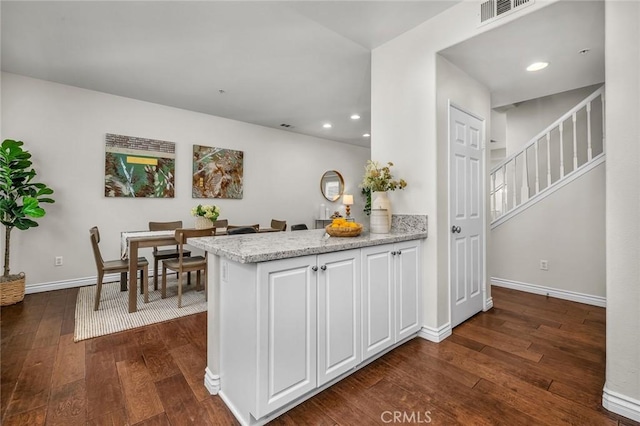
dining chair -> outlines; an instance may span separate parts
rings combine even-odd
[[[272,219],[271,222],[271,228],[277,229],[280,231],[286,231],[287,225],[286,221],[276,220],[277,219]]]
[[[174,248],[159,250],[158,247],[153,246],[154,266],[153,270],[154,272],[153,278],[154,290],[158,290],[158,267],[159,261],[167,259],[177,258],[179,254],[177,244]],[[182,228],[182,221],[174,221],[170,222],[149,222],[148,225],[150,231],[176,230],[177,229]],[[187,257],[191,256],[191,252],[187,250],[182,254]],[[190,285],[191,281],[191,276],[189,273],[188,278],[187,285]]]
[[[258,229],[257,231],[255,227],[248,226],[246,227],[236,227],[229,229],[228,229],[227,233],[228,235],[249,234],[254,233],[258,233]]]
[[[213,224],[214,228],[219,229],[228,227],[228,220],[226,219],[220,219],[213,222]]]
[[[106,273],[121,273],[121,280],[127,281],[127,277],[129,268],[129,261],[120,259],[116,260],[111,260],[105,261],[102,256],[99,248],[100,236],[98,228],[94,226],[90,230],[90,237],[97,269],[97,285],[93,311],[97,311],[99,307],[100,298],[104,275]],[[148,267],[149,263],[145,257],[138,257],[137,268],[140,272],[141,289],[144,295],[144,302],[148,304]]]
[[[215,234],[215,228],[201,229],[180,229],[175,229],[175,238],[178,245],[178,257],[174,259],[167,259],[162,261],[162,283],[161,298],[166,298],[167,269],[175,271],[179,274],[178,283],[178,308],[181,308],[182,296],[182,289],[183,273],[197,271],[196,286],[196,290],[200,290],[201,276],[201,272],[204,272],[205,294],[205,300],[207,296],[207,256],[196,256],[184,257],[184,247],[187,243],[188,238],[214,236]]]
[[[292,225],[291,230],[294,231],[303,230],[307,230],[308,228],[306,224],[295,224],[297,225]]]

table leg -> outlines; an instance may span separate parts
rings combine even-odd
[[[126,291],[127,289],[127,273],[122,271],[121,276],[120,282],[121,286],[121,291]]]
[[[137,285],[137,271],[138,249],[138,241],[132,240],[129,244],[129,313],[136,312],[137,310],[137,297],[136,293]]]

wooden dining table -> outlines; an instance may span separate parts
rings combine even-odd
[[[131,232],[123,232],[122,237],[127,247],[122,254],[124,260],[127,256],[129,262],[128,281],[128,290],[129,294],[128,311],[132,313],[137,311],[137,296],[136,292],[137,286],[137,262],[139,249],[143,248],[152,247],[174,245],[176,244],[175,231],[133,231]],[[257,233],[279,232],[280,230],[272,228],[261,228]],[[216,232],[216,236],[227,235],[226,231]],[[125,287],[120,289],[124,291],[127,290]]]

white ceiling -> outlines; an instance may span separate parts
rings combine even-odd
[[[492,107],[498,107],[599,83],[605,82],[604,51],[604,1],[595,0],[559,2],[458,44],[440,52],[443,56],[490,89],[492,100]],[[527,72],[525,68],[532,63],[539,61],[549,62],[549,66],[543,70],[535,72]],[[587,55],[581,55],[579,51],[586,48],[591,49]]]
[[[455,1],[438,1],[219,1],[183,2],[76,1],[64,2],[1,1],[2,70],[70,85],[281,129],[281,123],[292,124],[291,131],[367,146],[371,143],[361,135],[370,131],[370,59],[371,49],[418,25],[453,5]],[[321,127],[326,121],[334,125],[330,130]],[[359,114],[362,119],[355,121],[350,119],[351,114]]]
[[[283,123],[292,125],[290,131],[369,147],[369,140],[361,135],[370,131],[370,98],[371,50],[456,4],[457,0],[387,1],[78,1],[10,1],[1,1],[2,70],[9,72],[280,129]],[[604,14],[602,1],[569,1],[555,4],[441,52],[444,56],[490,88],[495,107],[604,81]],[[545,58],[552,65],[535,75],[522,70],[532,59]],[[576,51],[587,47],[592,49],[589,55],[581,56]],[[330,130],[321,127],[326,121],[334,124]],[[362,118],[356,121],[349,118],[355,112]]]

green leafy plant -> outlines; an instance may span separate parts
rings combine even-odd
[[[24,142],[7,139],[3,141],[0,147],[0,221],[5,227],[5,248],[3,270],[3,274],[0,281],[11,281],[18,276],[10,276],[10,238],[13,227],[23,231],[39,225],[34,219],[41,218],[46,214],[40,203],[53,203],[54,199],[46,197],[54,192],[44,184],[33,182],[37,172],[32,168],[31,154],[23,149]]]
[[[403,179],[395,180],[389,168],[393,166],[393,162],[388,162],[387,165],[383,166],[376,161],[368,160],[365,169],[363,180],[360,185],[362,195],[365,200],[364,212],[369,215],[371,211],[371,196],[372,192],[379,192],[392,191],[397,189],[402,190],[407,186],[407,182]]]

